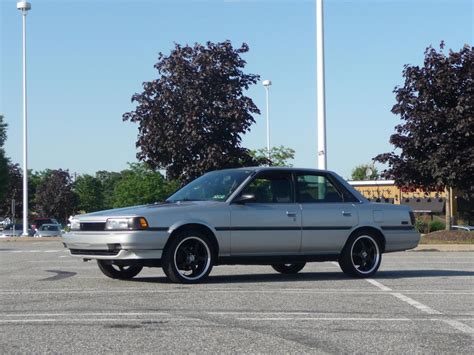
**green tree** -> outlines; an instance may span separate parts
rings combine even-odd
[[[244,42],[240,48],[234,49],[230,41],[220,43],[207,42],[205,46],[197,43],[193,46],[175,44],[175,47],[168,56],[160,53],[155,67],[158,72],[158,78],[143,84],[144,92],[132,96],[132,101],[137,103],[136,110],[123,114],[123,120],[138,123],[139,134],[136,145],[139,149],[137,156],[139,160],[145,162],[153,169],[165,169],[167,178],[172,180],[177,179],[186,182],[211,170],[257,164],[246,149],[241,146],[241,136],[250,130],[250,126],[255,122],[252,114],[260,114],[259,110],[250,97],[245,96],[244,91],[259,80],[259,76],[254,74],[246,74],[242,71],[246,63],[240,56],[250,49]]]
[[[38,188],[38,187],[42,182],[51,172],[51,170],[47,170],[38,172],[36,171],[28,170],[28,200],[29,210],[32,211],[36,211],[36,192]]]
[[[3,147],[7,137],[6,131],[7,129],[7,125],[4,121],[4,116],[0,114],[0,203],[2,203],[7,196],[8,174],[8,165],[9,161],[6,156]]]
[[[104,209],[104,198],[103,194],[101,181],[97,178],[87,174],[78,176],[74,184],[74,191],[78,198],[78,209],[82,211],[88,212],[92,212],[97,211]]]
[[[36,197],[37,210],[42,216],[49,217],[54,217],[64,222],[77,210],[77,197],[74,192],[72,178],[67,170],[60,170],[49,170],[44,179],[37,188]]]
[[[268,159],[268,152],[267,148],[263,148],[256,150],[251,150],[250,153],[256,160],[264,164],[268,163],[269,165],[276,166],[287,166],[291,167],[292,165],[287,161],[294,159],[295,152],[292,148],[281,146],[276,147],[272,147],[270,150],[270,156]]]
[[[148,168],[145,164],[131,163],[128,169],[121,172],[122,177],[115,187],[115,202],[114,207],[122,207],[134,205],[148,204],[161,201],[165,199],[180,186],[177,181],[167,181],[163,175]]]
[[[4,199],[0,200],[0,215],[5,216],[17,218],[17,217],[21,216],[21,212],[23,207],[22,201],[22,173],[20,168],[18,164],[13,164],[9,162],[7,165],[8,178],[5,191],[6,191]],[[13,217],[11,208],[12,200],[16,201],[15,207],[16,213]]]
[[[118,183],[122,178],[121,173],[117,172],[110,172],[102,170],[97,172],[96,173],[96,178],[100,181],[101,185],[103,199],[102,203],[104,209],[110,209],[114,207],[115,203],[115,188]]]
[[[357,166],[352,170],[351,177],[352,180],[359,180],[357,181],[366,180],[375,180],[379,179],[380,176],[377,169],[371,164],[362,164]]]

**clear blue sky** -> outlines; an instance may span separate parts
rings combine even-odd
[[[153,67],[159,52],[168,53],[175,43],[185,43],[231,40],[236,47],[246,41],[251,51],[245,55],[247,71],[273,81],[270,94],[271,144],[288,146],[296,150],[294,166],[317,167],[316,98],[315,1],[295,0],[278,1],[252,0],[164,1],[82,0],[70,1],[32,0],[32,10],[28,15],[29,167],[35,170],[62,168],[79,173],[93,173],[98,170],[119,171],[135,160],[137,128],[134,124],[122,122],[122,114],[133,109],[130,99],[133,93],[141,91],[142,82],[155,79],[157,74]],[[469,0],[400,0],[396,1],[340,0],[325,0],[325,25],[328,167],[347,178],[355,165],[369,162],[376,154],[392,150],[388,139],[399,119],[389,111],[394,103],[393,87],[402,84],[402,69],[404,64],[422,64],[424,49],[431,44],[437,48],[442,39],[447,47],[457,51],[466,43],[473,45],[473,2]],[[0,110],[9,125],[6,153],[15,162],[22,162],[21,17],[16,8],[16,0],[0,0],[1,73]],[[262,111],[251,131],[243,139],[243,146],[253,149],[265,147],[265,92],[260,83],[247,92]]]

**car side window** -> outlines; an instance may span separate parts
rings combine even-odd
[[[344,202],[342,195],[325,175],[304,174],[302,175],[298,175],[296,180],[297,186],[297,201],[303,203],[331,203]]]
[[[292,184],[291,175],[287,174],[264,174],[258,176],[253,180],[249,184],[243,191],[242,194],[254,194],[256,203],[292,203],[293,201]]]

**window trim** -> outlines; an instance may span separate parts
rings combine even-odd
[[[318,204],[341,203],[355,203],[360,201],[356,197],[334,178],[331,174],[322,172],[320,173],[316,172],[302,171],[296,171],[292,174],[294,175],[295,195],[295,201],[300,204]],[[309,175],[318,177],[320,176],[326,178],[333,186],[336,190],[342,197],[342,201],[336,202],[327,202],[323,200],[319,202],[306,202],[300,201],[300,194],[299,187],[297,181],[297,177],[306,175]]]
[[[253,181],[257,179],[263,175],[283,175],[289,178],[291,189],[290,194],[291,192],[290,202],[275,203],[276,202],[250,202],[247,204],[270,204],[275,205],[292,204],[296,204],[296,187],[294,173],[293,171],[263,170],[265,171],[260,171],[252,176],[248,182],[242,187],[236,196],[232,199],[231,204],[233,204],[235,200],[243,194],[246,189]]]

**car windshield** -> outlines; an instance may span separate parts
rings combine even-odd
[[[58,231],[58,226],[52,225],[44,225],[39,229],[46,231]]]
[[[179,190],[167,199],[167,202],[190,201],[225,201],[236,189],[254,170],[238,170],[225,170],[210,172],[196,179]]]

